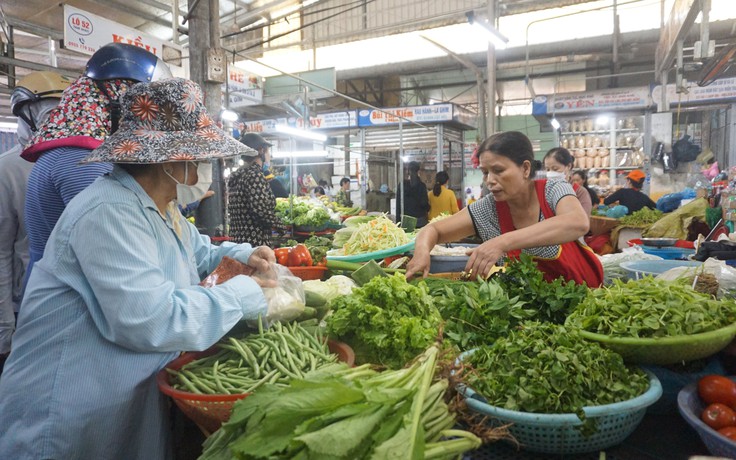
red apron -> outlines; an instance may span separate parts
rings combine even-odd
[[[545,281],[551,282],[561,276],[567,280],[572,280],[579,284],[585,283],[590,287],[598,287],[602,285],[603,279],[603,268],[597,256],[588,246],[576,240],[559,245],[560,250],[555,258],[549,259],[532,256],[539,270],[543,272]],[[502,234],[517,230],[514,226],[510,210],[506,202],[496,202],[496,206],[500,229]],[[546,180],[538,180],[534,182],[542,216],[546,219],[556,216],[554,212],[549,206],[545,197]],[[512,250],[506,254],[510,259],[518,259],[522,250]]]

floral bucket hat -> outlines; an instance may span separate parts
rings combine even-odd
[[[181,78],[172,78],[151,82],[143,82],[135,85],[121,98],[122,118],[118,131],[106,138],[104,142],[87,156],[81,163],[101,162],[146,164],[181,161],[194,161],[223,158],[241,155],[251,156],[258,153],[234,139],[217,127],[205,108],[200,87],[193,81]]]

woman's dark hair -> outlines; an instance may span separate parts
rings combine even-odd
[[[572,176],[577,175],[581,177],[583,186],[587,189],[588,187],[588,179],[587,174],[585,170],[577,170],[572,172]]]
[[[129,174],[134,177],[136,177],[153,166],[153,164],[124,163],[118,163],[118,166],[124,170]]]
[[[324,191],[323,187],[319,186],[317,188],[316,186],[314,190],[315,194],[324,195],[325,195],[325,191]]]
[[[478,148],[479,158],[483,153],[488,152],[506,157],[521,167],[525,161],[529,161],[530,165],[530,179],[533,178],[537,170],[535,162],[532,144],[528,137],[522,133],[517,131],[508,131],[494,134],[482,142]]]
[[[435,183],[433,187],[433,194],[436,196],[440,196],[441,192],[441,186],[446,184],[449,180],[449,174],[445,171],[441,171],[436,174]]]
[[[350,179],[346,177],[343,177],[340,181],[340,186],[341,186],[346,183],[350,183]]]
[[[418,173],[421,168],[421,164],[417,161],[413,161],[409,163],[407,168],[409,172],[409,181],[411,186],[416,186],[421,180],[419,177]]]
[[[572,166],[574,163],[574,158],[570,152],[565,148],[558,147],[549,150],[544,156],[544,160],[551,157],[556,161],[564,166]]]
[[[643,186],[645,179],[646,178],[643,178],[637,181],[631,178],[627,178],[627,180],[631,183],[632,187],[633,188],[637,190],[641,190]]]

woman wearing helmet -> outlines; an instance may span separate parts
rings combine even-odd
[[[88,61],[85,74],[72,83],[65,92],[58,107],[53,111],[22,153],[23,158],[35,163],[29,178],[25,213],[30,255],[29,274],[34,263],[41,259],[48,238],[63,210],[73,197],[100,176],[111,171],[112,165],[103,163],[79,165],[80,161],[103,142],[108,135],[115,130],[119,117],[119,99],[134,83],[159,79],[171,75],[168,67],[158,57],[139,47],[121,43],[111,43],[100,48]]]
[[[123,117],[119,131],[108,137],[84,162],[113,162],[113,170],[79,193],[63,213],[50,237],[44,257],[31,274],[11,352],[0,385],[0,421],[0,451],[7,459],[164,459],[172,457],[167,398],[158,391],[155,375],[182,350],[207,350],[241,319],[255,319],[268,311],[261,287],[270,284],[256,277],[238,276],[208,289],[197,284],[227,256],[251,265],[258,273],[269,269],[275,258],[270,248],[225,243],[216,247],[179,213],[175,203],[200,197],[209,184],[210,160],[248,154],[251,150],[217,129],[203,106],[201,89],[192,81],[177,78],[135,85],[122,98]]]
[[[28,243],[23,217],[27,183],[32,165],[20,157],[21,151],[37,128],[47,117],[49,113],[58,103],[64,89],[69,86],[72,80],[52,72],[32,72],[18,82],[11,95],[11,110],[18,118],[17,138],[20,144],[0,155],[0,373],[4,358],[10,350],[10,339],[15,326],[15,318],[22,296],[22,281],[28,262]]]

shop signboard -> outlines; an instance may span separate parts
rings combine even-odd
[[[676,94],[676,84],[668,84],[666,88],[667,94],[667,101],[669,101],[671,107],[675,107],[679,104],[690,105],[701,103],[709,103],[731,101],[736,100],[736,77],[717,80],[705,87],[701,87],[693,82],[689,82],[686,93]],[[662,85],[657,85],[652,90],[652,98],[656,101],[661,101],[661,97]]]
[[[223,94],[228,94],[229,100],[229,109],[237,109],[243,107],[261,104],[263,100],[262,77],[233,66],[229,66],[228,71],[227,89],[223,86]]]
[[[358,126],[363,127],[398,125],[402,116],[405,124],[410,122],[425,123],[445,122],[453,120],[453,108],[452,104],[433,104],[435,105],[415,106],[392,108],[387,108],[379,110],[371,109],[358,110]]]
[[[243,122],[245,126],[245,131],[248,132],[262,133],[275,132],[276,125],[283,124],[287,124],[287,118],[280,118],[278,119],[272,119],[252,121],[247,121]]]
[[[355,110],[350,110],[348,111],[326,113],[321,113],[314,116],[310,117],[310,124],[312,129],[329,129],[353,127],[357,127],[357,115]],[[295,127],[303,129],[304,127],[304,121],[302,117],[295,120]]]
[[[104,45],[114,42],[125,43],[143,48],[161,58],[170,65],[181,66],[181,60],[182,52],[180,47],[171,43],[163,41],[139,31],[66,4],[64,4],[64,47],[81,53],[91,55]]]
[[[585,92],[565,93],[548,96],[542,95],[535,97],[533,101],[533,115],[578,113],[605,110],[619,110],[642,109],[652,106],[648,87],[633,87]]]

